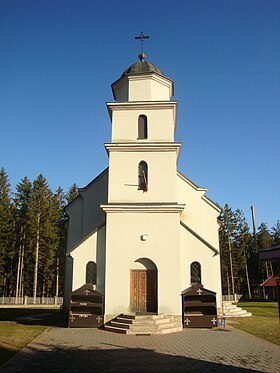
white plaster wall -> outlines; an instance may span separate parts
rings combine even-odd
[[[169,79],[163,76],[153,73],[142,73],[138,74],[134,74],[125,76],[120,79],[111,85],[115,96],[116,101],[122,102],[123,101],[141,101],[168,100],[172,97],[173,93],[173,82]]]
[[[130,269],[135,267],[135,260],[142,258],[147,258],[154,262],[158,270],[158,312],[162,313],[179,315],[181,312],[181,302],[180,293],[181,289],[180,266],[180,248],[179,217],[179,213],[107,213],[107,228],[106,239],[107,243],[106,272],[106,281],[105,314],[112,315],[128,311],[130,306]],[[147,241],[141,241],[140,237],[143,233],[148,235]]]
[[[108,202],[118,202],[120,203],[125,202],[175,202],[177,198],[176,164],[177,156],[175,151],[155,152],[148,151],[144,152],[111,152],[109,162],[109,191]],[[148,193],[138,189],[138,166],[141,161],[145,161],[148,165]]]
[[[73,291],[85,284],[86,280],[86,264],[90,261],[96,262],[96,252],[97,236],[97,232],[96,232],[83,242],[72,252],[73,261]]]
[[[72,203],[66,211],[68,216],[69,216],[67,234],[67,246],[66,253],[69,253],[73,247],[75,247],[80,241],[82,237],[82,231],[83,209],[83,199],[80,197],[73,201]]]
[[[219,243],[218,232],[219,226],[217,220],[220,213],[218,209],[214,207],[202,198],[205,192],[197,189],[186,182],[179,176],[177,177],[178,187],[178,203],[184,203],[187,205],[181,215],[181,220],[216,248],[219,249]]]
[[[171,84],[162,84],[162,82],[153,79],[151,75],[147,78],[142,75],[135,77],[129,77],[128,101],[140,101],[169,100],[171,96]]]
[[[96,231],[91,235],[84,241],[73,251],[71,255],[73,259],[73,281],[72,290],[75,290],[85,284],[86,280],[86,266],[89,261],[94,261],[97,266],[97,279],[96,290],[104,294],[105,288],[105,242],[106,230],[104,225],[102,228]]]
[[[118,86],[120,87],[115,91],[115,97],[116,101],[120,102],[124,102],[128,101],[128,85],[127,81],[126,84],[124,79],[124,84]]]
[[[187,288],[191,285],[190,280],[190,266],[192,262],[197,261],[201,264],[201,269],[202,283],[205,288],[212,291],[216,292],[217,307],[221,309],[221,284],[220,261],[220,256],[218,255],[215,256],[213,251],[206,246],[189,232],[182,226],[180,228],[181,252],[181,259],[180,263],[181,271],[181,291]]]
[[[66,208],[66,212],[69,218],[68,222],[67,239],[67,254],[69,253],[102,224],[105,222],[105,214],[101,208],[100,210],[100,205],[108,202],[108,170],[106,170],[84,188],[80,192],[80,196],[67,207]]]
[[[101,204],[107,203],[108,199],[108,170],[104,172],[84,189],[81,193],[84,200],[83,215],[82,233],[82,237],[85,237],[90,234],[99,226],[105,222],[105,215],[103,211],[100,207],[100,203]]]
[[[146,108],[133,109],[125,108],[121,110],[113,110],[112,121],[112,142],[133,142],[138,140],[138,117],[141,115],[146,115],[148,123],[148,139],[145,141],[158,142],[174,142],[175,118],[175,114],[173,109],[169,107],[152,108],[147,106]]]

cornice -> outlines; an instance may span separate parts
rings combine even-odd
[[[174,112],[174,116],[176,119],[176,115],[177,101],[171,101],[167,100],[169,101],[140,101],[118,102],[107,102],[106,104],[111,120],[112,118],[112,111],[115,110],[159,110],[163,108],[169,108],[173,110]]]
[[[181,143],[175,142],[170,143],[164,142],[160,142],[158,143],[154,142],[150,143],[146,142],[135,142],[131,143],[108,143],[104,144],[108,154],[111,152],[148,152],[146,151],[153,152],[176,152],[177,157],[177,159],[180,151]]]
[[[115,204],[100,205],[100,208],[107,213],[146,213],[144,212],[151,213],[177,213],[181,214],[185,207],[185,204],[176,204],[178,203],[170,204],[159,203],[149,204],[123,204],[113,203]]]

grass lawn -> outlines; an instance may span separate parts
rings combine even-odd
[[[51,326],[63,326],[65,323],[63,316],[59,310],[47,309],[23,309],[19,308],[9,309],[0,308],[0,366],[14,354],[30,342],[45,330]]]
[[[252,317],[235,318],[229,319],[229,323],[234,327],[241,330],[249,333],[266,340],[278,345],[280,345],[280,325],[278,317],[278,304],[275,302],[240,302],[236,304],[251,313],[252,313]]]

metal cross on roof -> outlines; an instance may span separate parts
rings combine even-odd
[[[143,31],[141,31],[140,36],[136,36],[135,38],[136,40],[140,40],[141,44],[141,53],[143,53],[143,44],[145,39],[149,39],[149,36],[144,35]]]

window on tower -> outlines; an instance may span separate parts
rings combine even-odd
[[[148,190],[148,167],[146,162],[145,161],[141,161],[138,166],[138,189],[147,192]]]
[[[138,139],[147,139],[147,117],[144,115],[140,115],[138,118]]]
[[[201,267],[200,263],[195,261],[196,262],[192,262],[191,265],[190,270],[191,268],[191,284],[195,284],[196,283],[201,284]]]

